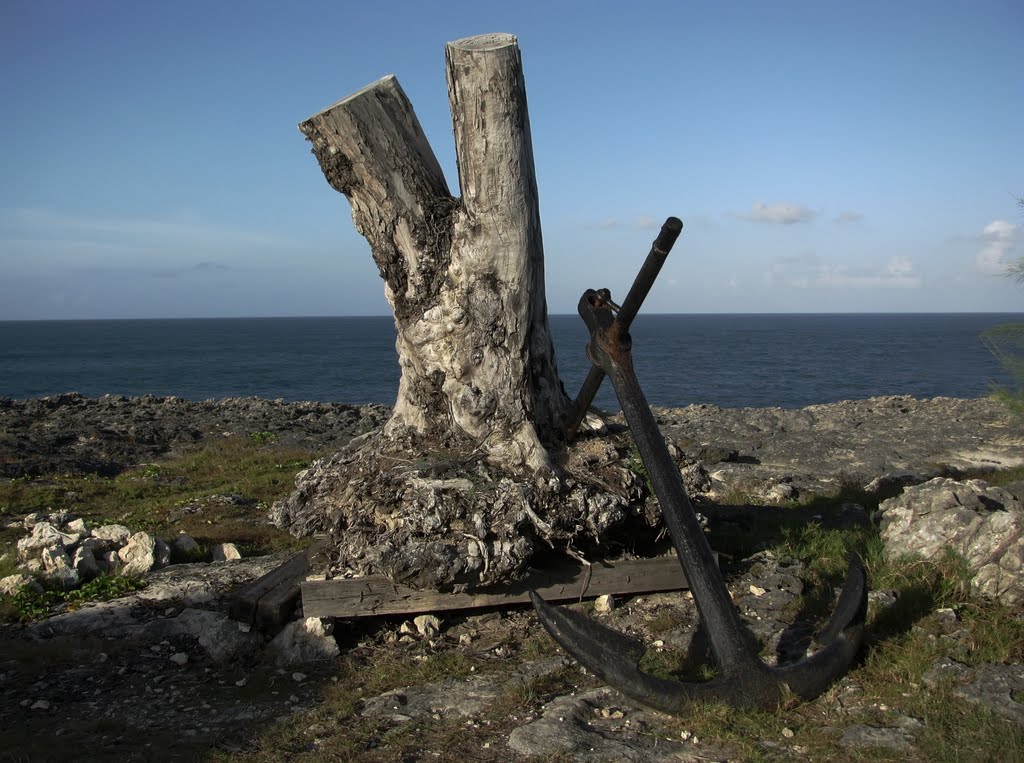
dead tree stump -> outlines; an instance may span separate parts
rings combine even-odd
[[[338,568],[379,573],[414,587],[444,589],[510,581],[522,575],[537,546],[602,541],[642,504],[643,480],[622,464],[622,451],[609,443],[584,444],[567,453],[561,435],[570,403],[559,380],[547,317],[541,225],[522,62],[515,36],[491,33],[446,45],[447,77],[461,195],[453,198],[410,104],[394,76],[385,77],[299,124],[330,185],[350,200],[354,225],[369,243],[394,314],[402,380],[392,416],[381,431],[314,465],[297,477],[295,493],[274,507],[274,521],[299,535],[328,530],[334,533]]]

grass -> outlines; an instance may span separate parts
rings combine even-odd
[[[841,504],[857,502],[871,514],[880,499],[844,484],[833,496],[810,496],[781,508],[748,507],[740,521],[712,522],[711,545],[723,553],[723,570],[730,573],[729,554],[740,560],[761,549],[803,561],[806,577],[800,614],[822,620],[831,609],[852,551],[864,558],[872,591],[894,591],[896,603],[886,608],[875,602],[869,609],[864,656],[845,679],[812,703],[787,702],[778,712],[744,711],[716,704],[696,705],[680,718],[665,717],[646,732],[666,739],[694,738],[727,746],[736,760],[905,760],[908,753],[875,748],[848,749],[839,743],[842,730],[856,724],[892,727],[915,718],[913,758],[933,761],[1024,760],[1024,731],[1001,717],[957,697],[950,680],[926,689],[922,676],[939,658],[949,656],[967,665],[1024,662],[1024,613],[971,598],[963,564],[952,556],[934,561],[884,559],[876,527],[833,523]],[[433,760],[509,761],[506,735],[527,716],[535,717],[552,698],[600,684],[574,667],[517,683],[473,718],[429,716],[402,723],[360,715],[361,700],[393,689],[473,675],[511,673],[518,664],[559,653],[548,637],[533,621],[509,643],[509,653],[500,659],[461,648],[453,639],[400,645],[381,637],[392,625],[367,626],[362,638],[343,648],[343,656],[316,669],[324,681],[316,708],[261,728],[241,752],[213,751],[207,758],[214,761]],[[258,431],[249,436],[225,438],[168,461],[140,466],[113,478],[58,475],[0,482],[0,515],[20,516],[32,511],[65,510],[94,524],[116,522],[167,537],[184,530],[206,545],[227,540],[239,542],[248,554],[294,547],[297,541],[263,522],[267,506],[290,492],[294,477],[316,454],[286,450]],[[644,668],[666,677],[706,680],[711,671],[686,664],[685,655],[664,647],[644,657]],[[22,619],[41,607],[76,603],[53,591],[0,608],[0,619]],[[679,613],[665,609],[646,623],[652,634],[667,632],[681,624]],[[1024,469],[972,475],[1000,485],[1024,479]],[[122,579],[112,578],[75,597],[115,595]],[[0,552],[11,549],[22,531],[0,532]],[[14,568],[12,559],[0,563],[0,575]],[[750,500],[737,494],[736,507]]]
[[[13,620],[28,621],[48,616],[56,606],[66,605],[73,609],[85,602],[110,600],[144,588],[146,583],[134,577],[108,574],[100,576],[74,589],[68,590],[52,587],[37,592],[25,587],[12,598],[0,601],[0,622],[9,622]]]
[[[261,432],[249,437],[230,437],[215,441],[185,455],[157,464],[144,464],[112,478],[89,475],[49,475],[42,477],[13,479],[0,482],[0,515],[23,515],[33,512],[65,511],[92,524],[117,523],[170,538],[183,530],[205,545],[234,540],[247,555],[294,546],[288,534],[269,527],[265,522],[252,522],[253,516],[264,514],[268,506],[291,491],[295,474],[307,465],[316,454],[279,448]],[[9,530],[0,535],[0,541],[12,546],[21,531]]]
[[[0,481],[0,517],[59,512],[85,519],[90,526],[115,523],[171,540],[180,532],[187,532],[201,545],[184,561],[209,559],[211,547],[221,542],[235,542],[245,557],[286,549],[296,549],[307,543],[269,525],[265,518],[269,506],[292,491],[295,473],[306,467],[317,454],[279,447],[268,432],[256,432],[247,437],[231,437],[215,440],[183,455],[158,463],[143,464],[113,477],[56,474]],[[104,598],[118,586],[127,585],[124,578],[102,577],[74,591],[33,594],[26,592],[0,601],[0,623],[22,621],[43,615],[59,604]],[[0,530],[0,555],[8,555],[0,564],[0,577],[16,573],[16,544],[25,532],[19,527]]]

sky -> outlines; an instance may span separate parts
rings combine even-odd
[[[1018,0],[862,2],[472,2],[181,0],[175,2],[7,0],[0,7],[0,320],[252,316],[387,315],[390,311],[368,246],[353,228],[348,201],[329,187],[296,124],[387,73],[397,75],[455,192],[458,184],[445,81],[444,43],[471,35],[501,31],[517,35],[523,58],[544,235],[548,306],[552,313],[572,313],[583,289],[606,287],[623,296],[666,216],[679,216],[686,226],[643,310],[664,313],[884,312],[1024,311],[1024,287],[1003,274],[1024,253],[1024,66],[1024,5]]]

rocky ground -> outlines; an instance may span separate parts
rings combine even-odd
[[[974,709],[1009,754],[1023,753],[1024,671],[1012,643],[1000,652],[994,632],[1020,633],[1020,608],[978,616],[975,605],[947,606],[916,579],[903,588],[891,580],[872,594],[872,632],[865,664],[816,702],[764,716],[734,716],[706,708],[679,720],[644,709],[594,680],[554,648],[528,609],[453,614],[430,626],[389,619],[334,624],[333,635],[318,634],[321,652],[289,653],[273,637],[233,622],[226,615],[231,592],[283,561],[285,554],[233,561],[174,565],[147,574],[148,587],[109,602],[70,607],[27,625],[5,626],[0,635],[0,760],[250,760],[662,760],[817,759],[823,749],[831,759],[926,759],[945,744],[944,725],[964,722],[929,710],[927,692]],[[786,501],[795,512],[799,500],[853,487],[889,490],[970,469],[998,470],[1024,463],[1024,432],[988,400],[915,400],[899,396],[793,410],[729,410],[705,406],[656,410],[666,436],[707,472],[702,498],[727,523]],[[382,423],[385,408],[246,400],[195,403],[171,398],[98,399],[67,395],[35,401],[0,400],[0,474],[11,479],[62,471],[111,474],[230,433],[251,437],[264,431],[310,451],[329,450]],[[815,565],[778,552],[766,551],[723,562],[734,600],[771,661],[800,657],[821,614],[808,610],[808,599],[820,598],[828,611],[832,589]],[[698,678],[705,651],[692,601],[685,593],[643,596],[579,607],[650,644],[645,668]],[[842,526],[866,526],[868,510],[820,501],[808,504],[808,515]],[[891,657],[889,641],[918,658]],[[12,521],[21,519],[16,507],[6,507]]]
[[[46,398],[23,400],[0,398],[0,477],[18,477],[54,473],[88,473],[109,476],[123,471],[126,467],[166,457],[219,437],[273,435],[282,446],[313,452],[337,450],[353,437],[380,426],[390,411],[386,406],[307,402],[293,403],[254,398],[193,401],[172,397],[127,398],[119,395],[88,399],[75,392]]]

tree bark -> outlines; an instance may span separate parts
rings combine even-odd
[[[460,444],[485,455],[489,462],[517,472],[539,472],[551,467],[545,443],[557,442],[569,403],[559,380],[547,318],[540,219],[522,63],[515,36],[495,33],[461,40],[446,45],[448,86],[462,199],[453,198],[408,99],[393,76],[385,77],[300,124],[330,185],[350,199],[355,227],[369,242],[395,316],[401,379],[398,397],[384,437],[451,446]]]

